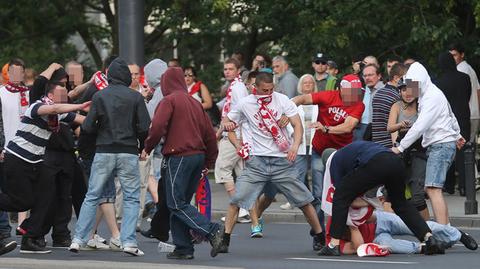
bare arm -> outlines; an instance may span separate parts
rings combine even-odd
[[[230,131],[229,133],[228,131],[228,137],[229,141],[233,144],[237,151],[241,148],[241,143],[242,141],[238,139],[235,132],[234,131]]]
[[[342,134],[351,133],[357,125],[359,123],[359,119],[357,119],[351,116],[348,116],[343,123],[336,126],[330,126],[329,129],[329,133],[332,134]]]
[[[288,152],[287,159],[292,162],[295,161],[297,155],[298,149],[301,143],[303,136],[303,126],[299,115],[297,114],[289,118],[291,123],[294,129],[294,142]]]
[[[90,101],[80,104],[59,104],[47,105],[43,105],[38,108],[37,114],[40,115],[60,114],[82,110],[87,110],[90,105],[91,101]]]
[[[84,83],[80,85],[79,85],[69,92],[68,93],[68,97],[73,100],[75,100],[79,98],[91,84],[92,82],[92,80],[89,81]]]
[[[51,63],[49,67],[40,74],[40,76],[42,76],[50,80],[53,73],[57,70],[63,67],[61,65],[57,63]]]
[[[313,104],[312,94],[304,94],[295,97],[291,99],[297,106],[302,105],[309,105]]]
[[[79,125],[81,125],[84,121],[86,117],[82,115],[78,114],[77,113],[73,122]],[[79,129],[78,127],[77,129]]]
[[[200,91],[201,89],[202,106],[204,110],[210,109],[213,105],[213,102],[211,96],[207,87],[203,84],[201,84]]]

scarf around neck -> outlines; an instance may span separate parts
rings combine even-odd
[[[95,85],[98,90],[102,90],[106,88],[108,85],[108,83],[106,75],[100,71],[97,71],[94,75],[94,79]]]
[[[222,118],[227,116],[231,109],[232,95],[232,89],[235,84],[240,82],[241,83],[242,81],[240,75],[238,75],[230,84],[226,92],[226,99],[222,112]]]
[[[49,128],[52,132],[57,133],[60,129],[59,121],[58,119],[58,115],[56,114],[50,114],[48,115],[47,116],[47,123]],[[41,100],[44,104],[49,105],[54,105],[55,103],[51,99],[46,96],[43,96]]]
[[[30,90],[29,89],[27,86],[18,85],[14,85],[12,82],[8,82],[5,86],[5,87],[9,92],[14,93],[19,93],[20,95],[20,103],[21,107],[28,107],[29,104],[26,96],[26,92]]]
[[[264,124],[268,131],[272,136],[275,143],[277,145],[281,152],[285,152],[290,148],[290,144],[284,132],[277,123],[270,111],[269,111],[267,106],[271,103],[272,99],[272,94],[264,97],[258,97],[256,102],[260,105],[259,109],[259,113]]]

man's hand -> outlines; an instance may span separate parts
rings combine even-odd
[[[392,147],[391,149],[393,153],[398,154],[400,154],[401,153],[397,147]]]
[[[209,169],[205,167],[202,171],[202,175],[201,173],[202,177],[202,178],[208,175]]]
[[[287,160],[291,162],[292,163],[294,162],[297,156],[298,148],[300,146],[292,145],[287,154]]]
[[[234,131],[237,126],[234,122],[223,122],[222,125],[223,129],[227,131]]]
[[[323,126],[320,122],[316,121],[317,122],[313,122],[308,125],[308,128],[312,128],[316,130],[321,130],[323,133],[324,128],[324,124]]]
[[[88,113],[89,112],[92,101],[88,101],[86,102],[85,102],[81,104],[80,105],[80,110],[81,110]]]
[[[143,149],[140,155],[139,160],[142,161],[146,161],[148,157],[148,155],[145,150],[146,149]]]
[[[462,136],[461,138],[459,138],[456,142],[457,149],[459,149],[459,150],[465,145],[466,141]]]
[[[280,128],[284,128],[285,127],[290,123],[290,119],[286,115],[282,114],[281,118],[277,121],[277,125],[278,124]]]
[[[57,70],[63,67],[63,66],[57,63],[53,63],[47,68],[51,69],[50,68],[55,71],[56,70]]]

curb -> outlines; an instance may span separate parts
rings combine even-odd
[[[262,216],[266,222],[273,222],[296,223],[306,223],[305,218],[301,212],[270,212],[266,211]],[[467,217],[450,217],[450,221],[451,225],[455,227],[476,228],[480,228],[480,217],[474,217],[471,218]],[[216,220],[220,220],[220,218],[226,215],[227,210],[212,210],[212,219]]]

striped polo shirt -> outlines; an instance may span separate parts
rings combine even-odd
[[[384,87],[378,90],[373,98],[372,103],[372,141],[380,144],[390,149],[393,145],[391,135],[387,130],[388,121],[390,112],[392,105],[400,99],[399,92],[397,88],[387,83]]]
[[[40,101],[38,101],[31,105],[26,111],[23,118],[22,118],[18,129],[13,139],[8,144],[4,150],[9,153],[14,155],[29,163],[37,163],[43,161],[43,158],[48,141],[52,133],[48,126],[48,115],[38,115],[38,109],[43,105],[48,105]],[[71,112],[70,113],[58,114],[58,121],[71,122],[75,119],[76,113]]]

